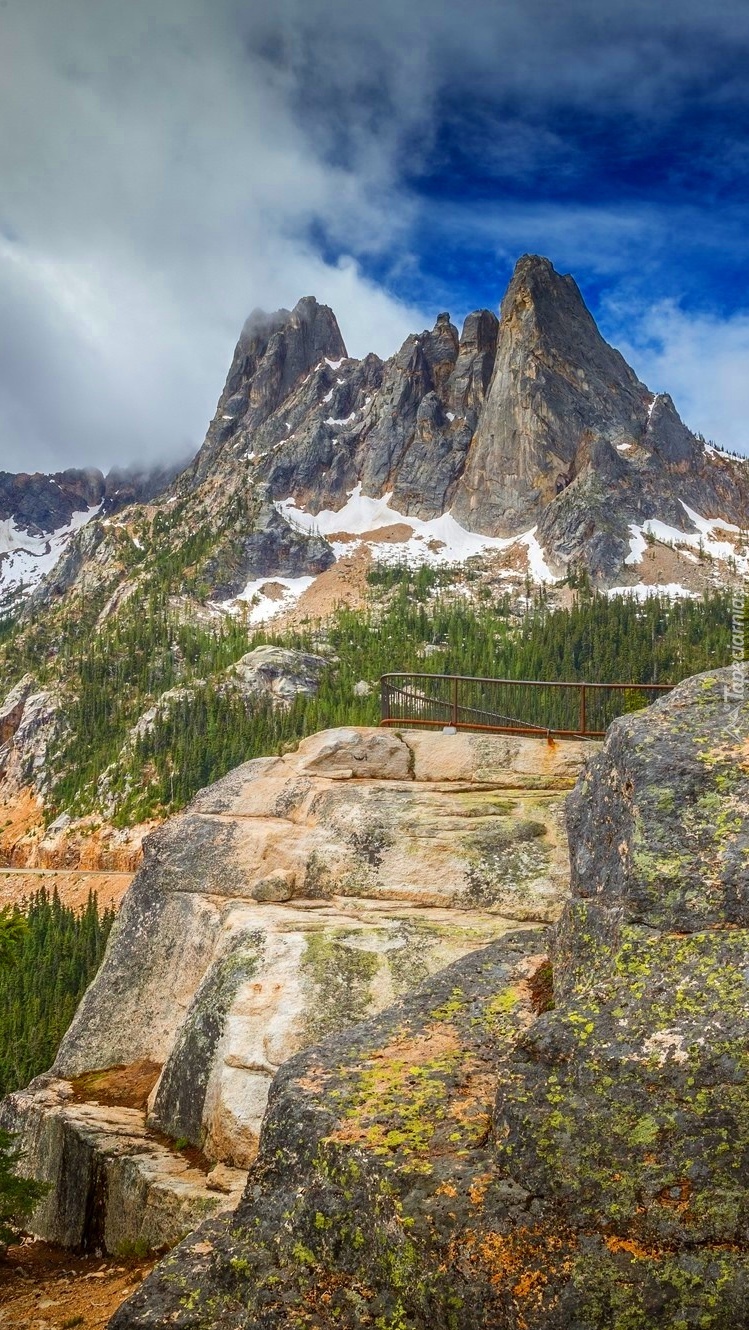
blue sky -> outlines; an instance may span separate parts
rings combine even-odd
[[[487,0],[344,3],[340,0],[134,0],[129,4],[82,0],[8,0],[0,10],[0,48],[5,53],[0,108],[0,469],[33,469],[183,455],[200,445],[244,317],[254,307],[277,308],[310,293],[334,306],[352,354],[388,353],[446,308],[458,322],[472,307],[497,306],[516,259],[523,251],[541,252],[575,276],[601,326],[653,389],[670,391],[688,424],[720,442],[749,452],[749,190],[749,9],[744,0],[676,0],[664,13],[645,0]]]

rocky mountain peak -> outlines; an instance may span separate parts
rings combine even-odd
[[[246,378],[267,354],[292,353],[292,359],[303,360],[308,370],[326,356],[334,359],[345,358],[347,353],[335,315],[329,307],[318,303],[315,297],[307,296],[300,299],[292,311],[283,308],[271,313],[255,308],[246,321],[239,339],[226,387],[233,386],[232,379],[238,373]]]
[[[520,337],[526,342],[536,341],[543,350],[570,358],[575,347],[577,358],[598,362],[601,358],[616,359],[617,378],[624,372],[636,383],[636,378],[619,354],[603,340],[572,275],[558,273],[548,259],[534,255],[525,255],[518,260],[512,278],[502,301],[500,317],[504,332],[512,329],[516,338]]]
[[[496,355],[491,380],[456,498],[455,516],[465,524],[508,537],[543,520],[552,545],[558,543],[551,533],[554,506],[571,485],[584,490],[588,520],[592,504],[601,504],[601,487],[619,483],[624,491],[638,489],[643,477],[633,463],[646,461],[633,451],[642,447],[659,456],[651,480],[665,463],[694,459],[700,447],[666,399],[654,398],[615,348],[604,341],[573,277],[557,273],[548,259],[527,254],[519,260],[501,306]],[[626,551],[626,524],[622,522],[621,540],[605,559],[612,567]],[[582,525],[576,537],[565,544],[565,558],[582,551]],[[590,478],[594,473],[601,480],[597,491]]]
[[[435,388],[439,389],[449,378],[457,359],[459,347],[459,338],[457,329],[451,321],[449,313],[441,313],[436,320],[434,330],[423,338],[423,348],[434,382]]]
[[[347,351],[334,313],[328,306],[319,304],[313,296],[301,298],[292,311],[281,309],[271,314],[255,309],[246,322],[238,342],[230,370],[205,442],[191,470],[191,479],[197,483],[209,473],[227,442],[240,432],[244,435],[262,426],[316,367],[327,361],[335,363],[347,359]]]
[[[460,334],[446,311],[439,314],[432,328],[411,334],[388,360],[349,358],[333,311],[307,295],[292,310],[254,311],[242,330],[225,386],[202,448],[192,464],[172,484],[170,499],[189,502],[189,509],[176,509],[175,541],[183,528],[205,528],[209,550],[200,567],[204,584],[229,596],[260,578],[314,576],[335,559],[331,544],[301,536],[273,506],[289,500],[309,516],[344,510],[355,491],[367,501],[388,497],[389,524],[408,530],[409,519],[430,522],[448,512],[465,531],[489,539],[521,539],[541,546],[533,574],[550,581],[583,564],[597,582],[615,586],[635,579],[646,524],[657,521],[692,539],[702,530],[689,515],[749,527],[749,466],[709,448],[686,428],[668,394],[651,392],[601,334],[574,280],[537,254],[520,257],[497,315],[487,308],[469,313]],[[50,531],[101,501],[105,518],[128,502],[149,503],[170,481],[167,472],[142,480],[119,475],[90,484],[85,476],[0,478],[0,514]],[[13,530],[0,551],[0,576],[20,594],[30,590],[30,561],[51,560],[46,543],[28,549]],[[69,586],[103,534],[69,535],[73,541],[62,584],[50,573],[56,596]],[[42,498],[52,514],[42,522]],[[10,484],[13,504],[2,502]]]
[[[519,259],[497,315],[485,308],[469,314],[460,334],[446,312],[439,313],[432,329],[411,334],[390,359],[349,360],[332,311],[307,297],[290,311],[252,315],[243,332],[219,407],[192,475],[199,480],[221,470],[221,485],[265,484],[270,501],[293,498],[313,513],[342,507],[357,484],[368,498],[390,497],[393,511],[426,521],[450,512],[467,530],[491,537],[515,537],[539,528],[552,567],[561,574],[569,562],[584,562],[597,578],[617,578],[630,551],[631,525],[657,518],[684,532],[692,530],[684,505],[743,526],[749,501],[742,476],[705,452],[702,443],[683,425],[669,396],[648,391],[618,351],[604,340],[572,276],[559,273],[548,259],[528,253]]]

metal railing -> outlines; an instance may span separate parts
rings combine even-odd
[[[563,737],[602,737],[609,725],[617,716],[642,709],[673,688],[671,684],[601,683],[514,680],[422,673],[389,673],[381,678],[381,724],[385,726],[406,725]]]

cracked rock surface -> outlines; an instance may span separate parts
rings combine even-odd
[[[294,754],[249,762],[199,794],[190,806],[146,840],[144,861],[118,917],[102,967],[78,1009],[50,1074],[7,1100],[3,1120],[21,1135],[28,1169],[54,1182],[53,1196],[36,1215],[35,1230],[53,1242],[88,1242],[94,1227],[111,1251],[133,1242],[170,1244],[227,1201],[208,1184],[213,1164],[246,1171],[255,1156],[270,1084],[279,1067],[297,1052],[387,1008],[432,974],[513,929],[557,919],[568,891],[569,861],[562,814],[563,798],[595,744],[497,736],[420,734],[353,728],[323,732],[304,740]],[[111,1086],[130,1084],[136,1067],[152,1068],[138,1102]],[[197,1153],[186,1188],[184,1148]],[[78,1168],[81,1150],[90,1163]]]
[[[445,968],[381,1014],[300,1053],[283,1066],[274,1080],[256,1163],[235,1214],[205,1224],[161,1264],[111,1322],[112,1330],[216,1330],[362,1326],[432,1330],[649,1330],[653,1327],[731,1327],[745,1325],[749,1294],[749,1014],[749,943],[747,889],[749,706],[725,698],[733,676],[727,670],[690,679],[648,711],[619,719],[582,776],[568,806],[573,870],[571,898],[558,925],[508,934]]]

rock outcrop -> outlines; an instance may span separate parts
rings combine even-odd
[[[542,1330],[744,1325],[749,1297],[749,1130],[747,1126],[749,925],[747,876],[749,707],[725,699],[734,677],[726,671],[692,679],[648,711],[616,720],[569,801],[573,896],[558,927],[506,936],[441,972],[389,1010],[290,1059],[274,1081],[256,1162],[241,1203],[231,1218],[206,1224],[163,1263],[112,1320],[112,1330],[228,1330],[241,1326],[383,1327]]]
[[[0,787],[4,798],[19,794],[25,786],[42,795],[50,783],[51,773],[48,761],[48,752],[61,738],[65,725],[59,693],[52,689],[35,690],[31,676],[25,676],[6,698],[0,717],[0,722],[4,719],[5,740],[0,747]]]
[[[217,686],[226,694],[236,694],[249,705],[261,699],[286,708],[296,696],[314,696],[317,692],[322,674],[329,665],[328,658],[281,647],[267,645],[253,649],[216,676]],[[154,729],[156,722],[165,720],[181,708],[189,708],[202,681],[194,685],[173,688],[162,693],[157,702],[143,712],[129,733],[123,754]],[[106,802],[110,773],[109,768],[99,778],[101,799]],[[9,709],[12,693],[6,701],[4,709]]]
[[[315,576],[334,564],[335,558],[331,545],[318,535],[306,533],[296,529],[285,520],[272,504],[265,502],[260,507],[250,529],[238,538],[235,533],[219,544],[215,552],[205,560],[201,572],[216,600],[228,600],[241,594],[249,583],[272,577],[298,577]]]
[[[295,754],[252,761],[200,794],[185,813],[167,823],[145,842],[145,861],[123,904],[100,972],[81,1004],[50,1073],[7,1101],[2,1120],[20,1133],[28,1169],[54,1182],[53,1193],[36,1216],[35,1230],[52,1241],[90,1241],[91,1214],[109,1249],[174,1242],[176,1224],[186,1232],[226,1198],[210,1188],[212,1173],[186,1169],[175,1140],[200,1152],[203,1170],[217,1163],[245,1170],[254,1157],[271,1081],[279,1066],[300,1049],[382,1009],[434,972],[518,925],[557,919],[567,891],[569,868],[560,806],[592,744],[549,745],[544,740],[353,729],[324,732],[304,741]],[[151,1069],[140,1109],[121,1089]],[[174,1168],[157,1164],[171,1144]]]
[[[250,699],[258,695],[267,695],[280,704],[287,704],[298,695],[313,696],[317,692],[322,673],[330,663],[325,657],[272,646],[261,646],[247,653],[225,671],[226,686],[238,689],[244,697]]]

